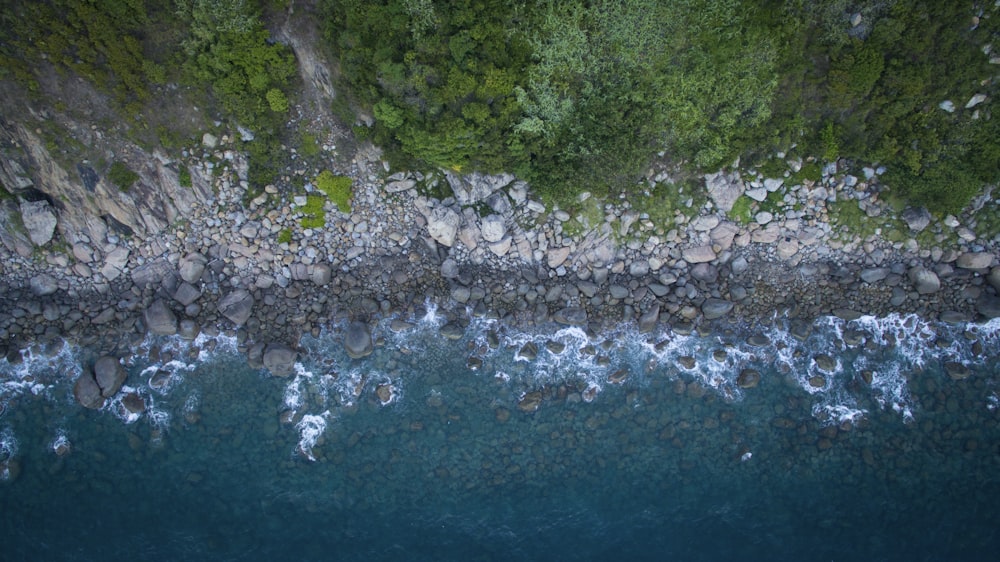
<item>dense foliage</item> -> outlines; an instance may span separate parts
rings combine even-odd
[[[513,170],[553,195],[632,186],[657,151],[692,169],[712,169],[744,154],[754,159],[798,145],[799,155],[882,164],[890,170],[888,180],[899,195],[938,210],[957,210],[984,184],[1000,180],[1000,139],[989,103],[967,111],[963,105],[976,93],[993,94],[996,88],[984,47],[997,39],[997,14],[994,6],[927,0],[764,0],[618,0],[513,2],[496,0],[327,0],[327,38],[339,56],[348,88],[374,115],[373,138],[429,165],[460,170]],[[938,108],[943,100],[953,100],[956,112]]]

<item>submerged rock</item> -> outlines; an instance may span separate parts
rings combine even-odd
[[[109,356],[102,356],[96,361],[93,371],[94,378],[101,391],[102,397],[110,397],[117,393],[123,384],[127,377],[127,373],[117,358]]]
[[[297,359],[297,352],[284,344],[272,343],[267,346],[263,354],[262,360],[264,367],[270,371],[272,375],[280,377],[289,377],[294,371],[294,366]]]
[[[345,349],[349,357],[353,359],[359,359],[370,355],[373,351],[374,347],[371,333],[367,324],[359,321],[355,321],[350,323],[345,333],[344,342]]]
[[[753,369],[745,369],[737,376],[737,385],[741,388],[747,389],[756,387],[760,381],[760,373]]]

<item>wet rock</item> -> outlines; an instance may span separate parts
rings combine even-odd
[[[557,355],[561,354],[565,349],[565,344],[561,342],[553,340],[548,340],[545,344],[546,349],[551,353]]]
[[[294,366],[297,359],[297,352],[284,344],[276,343],[272,343],[267,345],[263,354],[263,365],[272,375],[280,377],[289,377],[294,371]]]
[[[218,302],[218,311],[237,326],[241,326],[247,322],[251,315],[254,304],[254,300],[251,294],[244,289],[237,289],[227,295]]]
[[[200,326],[194,319],[186,318],[179,321],[178,335],[185,340],[195,340],[200,333]]]
[[[207,259],[202,254],[194,252],[188,254],[181,259],[178,265],[178,271],[181,278],[186,282],[193,284],[198,282],[201,278],[206,267]]]
[[[749,336],[746,340],[747,344],[753,347],[764,347],[770,344],[770,340],[767,336],[759,334]]]
[[[349,357],[355,359],[359,359],[368,356],[373,352],[374,348],[372,337],[369,327],[365,322],[355,321],[350,323],[345,333],[344,342],[345,349]]]
[[[682,356],[678,358],[678,362],[684,369],[689,370],[694,369],[696,365],[696,361],[694,357],[690,356]]]
[[[395,397],[395,388],[390,384],[384,383],[378,385],[375,390],[376,396],[381,404],[382,405],[386,405],[392,402]]]
[[[705,319],[708,320],[716,319],[726,315],[733,309],[734,305],[733,303],[725,300],[711,298],[713,299],[706,299],[702,306],[702,313]]]
[[[959,362],[955,361],[949,361],[944,363],[944,369],[950,378],[955,381],[962,380],[969,378],[972,372],[966,366]]]
[[[833,358],[828,355],[822,354],[814,356],[814,360],[818,368],[826,372],[833,372],[836,368],[836,362]]]
[[[177,333],[177,318],[167,305],[165,301],[161,299],[157,299],[144,311],[144,321],[148,332],[157,335],[173,335]]]
[[[521,348],[518,352],[516,358],[529,361],[533,361],[536,359],[538,351],[537,346],[534,342],[528,340]]]
[[[860,374],[861,378],[867,385],[871,385],[873,380],[873,375],[874,375],[873,371],[865,369],[867,370],[861,370]]]
[[[390,324],[390,330],[396,333],[404,332],[414,328],[415,326],[414,324],[398,319],[393,319]]]
[[[94,378],[101,391],[101,395],[106,398],[115,395],[124,383],[127,377],[127,373],[117,358],[109,356],[102,356],[96,362],[93,370]]]
[[[483,366],[483,361],[480,357],[472,356],[467,359],[466,366],[470,371],[478,371]]]
[[[927,294],[936,293],[941,287],[940,281],[938,277],[934,272],[922,267],[918,267],[911,268],[908,275],[916,290],[920,294]]]
[[[578,307],[566,307],[556,312],[553,317],[554,321],[560,324],[579,326],[586,324],[587,320],[587,314],[585,309]]]
[[[660,304],[654,304],[651,308],[639,317],[638,323],[639,333],[651,333],[655,328],[659,319],[660,309]]]
[[[980,270],[989,268],[992,264],[994,260],[994,256],[986,252],[967,252],[960,255],[955,262],[958,268],[969,269],[975,269]]]
[[[133,414],[140,414],[146,411],[145,401],[140,394],[133,392],[129,392],[122,397],[122,406],[129,412]]]
[[[811,387],[816,388],[822,388],[826,386],[826,379],[821,375],[815,375],[808,378],[808,383]]]
[[[105,397],[102,395],[100,386],[97,383],[92,372],[88,369],[84,369],[83,373],[79,376],[74,386],[74,397],[79,404],[90,409],[99,409],[103,407],[105,403]]]
[[[32,277],[29,281],[29,288],[32,294],[39,296],[46,296],[55,293],[58,289],[58,282],[53,276],[46,274],[40,274]]]
[[[625,381],[629,374],[628,368],[621,368],[610,374],[608,378],[608,382],[612,384],[621,384]]]
[[[440,335],[446,339],[451,340],[457,340],[462,338],[464,334],[464,329],[456,323],[450,322],[442,326],[439,330]]]
[[[758,386],[761,377],[759,372],[753,369],[744,369],[739,374],[736,381],[738,386],[745,389],[753,388]]]
[[[543,397],[541,391],[533,391],[525,394],[521,397],[518,403],[518,409],[524,412],[529,413],[537,411],[541,404]]]

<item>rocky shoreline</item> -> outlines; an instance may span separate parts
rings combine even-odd
[[[4,239],[0,299],[0,351],[13,363],[30,344],[67,340],[110,354],[124,355],[149,333],[195,338],[200,332],[234,331],[253,365],[262,366],[267,348],[285,359],[270,365],[276,374],[286,374],[299,337],[345,319],[364,334],[357,355],[370,341],[369,324],[387,315],[419,316],[428,301],[438,304],[449,320],[441,330],[446,338],[475,316],[488,316],[518,328],[553,323],[600,327],[634,321],[644,333],[664,324],[680,332],[727,321],[766,325],[776,318],[909,314],[954,323],[1000,316],[1000,274],[995,243],[961,235],[955,247],[922,249],[913,239],[892,244],[876,236],[845,241],[823,220],[827,204],[847,198],[882,213],[874,173],[861,182],[829,165],[822,182],[785,188],[782,180],[743,179],[737,172],[706,175],[709,199],[699,208],[675,215],[673,228],[666,232],[626,202],[601,206],[602,221],[571,236],[566,224],[575,219],[532,198],[528,186],[510,176],[446,175],[453,196],[440,200],[421,195],[417,184],[428,178],[404,172],[390,174],[377,149],[359,150],[348,173],[355,180],[351,213],[342,213],[327,202],[325,228],[301,229],[302,200],[282,201],[273,187],[245,206],[246,167],[239,154],[206,137],[205,146],[228,164],[221,175],[196,160],[190,171],[214,196],[192,204],[174,225],[147,235],[120,236],[109,228],[101,241],[61,230],[71,246],[66,252],[23,252],[23,246],[53,233],[57,210],[44,204],[21,204],[22,211],[53,214],[53,221],[26,220],[27,242]],[[778,189],[785,193],[785,213],[760,212],[746,224],[735,222],[726,214],[741,195],[760,200]],[[928,226],[930,215],[919,210],[906,219],[913,233]],[[278,241],[283,231],[294,233],[291,240]]]

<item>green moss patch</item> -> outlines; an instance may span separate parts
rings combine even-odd
[[[336,176],[326,169],[316,177],[315,182],[316,188],[328,197],[337,207],[343,213],[351,213],[352,183],[352,178],[345,176]]]

